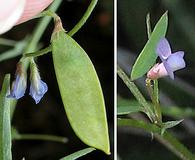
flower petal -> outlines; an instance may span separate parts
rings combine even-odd
[[[31,19],[35,16],[41,12],[52,3],[53,0],[26,0],[27,2],[25,6],[24,12],[23,12],[22,16],[17,23],[18,24],[25,22]]]
[[[150,79],[154,80],[168,75],[167,70],[166,71],[165,67],[163,63],[158,64],[160,63],[155,64],[152,68],[151,68],[147,74],[147,77]]]
[[[171,79],[174,79],[174,74],[172,68],[168,65],[170,64],[166,62],[168,61],[164,61],[163,63],[167,72]]]
[[[2,34],[8,31],[9,30],[15,25],[22,15],[25,6],[26,0],[1,0],[0,3],[0,34]]]
[[[34,85],[31,81],[30,92],[31,93],[29,93],[35,101],[36,103],[37,104],[38,104],[44,95],[48,90],[47,84],[41,80],[39,80],[38,84],[38,88],[34,86]]]
[[[176,52],[172,54],[168,57],[167,62],[173,72],[180,69],[184,68],[186,66],[185,62],[183,58],[184,57],[184,53],[183,51],[180,51]]]
[[[16,75],[16,78],[14,82],[13,83],[12,89],[10,95],[6,96],[9,98],[12,98],[19,99],[24,96],[26,89],[26,78],[27,77],[23,76]]]
[[[171,54],[171,50],[168,40],[165,38],[161,38],[157,45],[156,51],[157,55],[161,58],[162,61],[166,60]]]

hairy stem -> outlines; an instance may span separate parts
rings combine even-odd
[[[143,106],[145,112],[148,116],[150,119],[150,120],[154,122],[155,118],[155,116],[152,110],[150,105],[147,102],[142,94],[134,83],[134,81],[133,83],[119,66],[117,68],[117,72],[119,76],[130,90],[135,97],[137,99],[141,106]]]

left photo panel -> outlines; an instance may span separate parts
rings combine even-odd
[[[104,0],[100,1],[96,0],[18,0],[7,0],[0,2],[0,110],[0,159],[5,160],[19,159],[34,160],[99,160],[114,160],[114,50],[114,22],[114,0]]]

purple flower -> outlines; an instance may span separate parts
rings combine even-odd
[[[44,95],[48,90],[48,87],[46,83],[41,80],[40,75],[38,71],[37,67],[34,61],[32,61],[31,64],[31,80],[30,91],[29,96],[30,94],[35,101],[37,105],[38,104]]]
[[[26,73],[23,68],[23,66],[19,63],[17,66],[16,74],[16,78],[12,85],[12,87],[10,95],[6,96],[9,98],[13,98],[18,99],[24,96],[26,90],[27,82]]]
[[[147,77],[151,79],[156,79],[165,76],[169,75],[171,79],[174,79],[174,71],[176,71],[185,67],[186,66],[185,62],[183,58],[184,56],[184,52],[182,51],[178,51],[174,53],[171,52],[171,48],[169,44],[169,43],[166,38],[161,38],[158,44],[157,45],[156,52],[157,54],[160,58],[162,62],[163,63],[157,64],[151,68],[147,75]]]
[[[30,89],[30,91],[29,96],[30,94],[35,101],[37,105],[38,104],[44,95],[48,90],[47,84],[40,79],[35,82],[31,82]]]

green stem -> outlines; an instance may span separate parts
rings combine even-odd
[[[24,58],[31,57],[36,57],[41,56],[48,53],[52,51],[51,45],[49,45],[49,46],[41,50],[34,52],[29,53],[25,53],[23,56]]]
[[[0,45],[11,46],[11,47],[15,46],[17,42],[16,41],[3,38],[0,38]]]
[[[91,2],[82,18],[80,20],[70,32],[68,32],[69,37],[70,36],[73,36],[85,23],[91,14],[95,7],[98,1],[99,0],[91,0]]]
[[[49,16],[55,19],[56,18],[59,16],[54,12],[50,10],[47,10],[43,11],[41,14],[40,12],[40,16],[39,14],[36,18],[40,18],[45,16]]]
[[[156,100],[153,90],[151,83],[151,80],[150,79],[146,79],[146,86],[150,96],[153,104],[156,117],[156,123],[160,125],[162,124],[162,116],[161,109],[159,104]]]
[[[141,106],[145,107],[144,108],[145,113],[146,113],[152,122],[154,122],[155,118],[155,116],[152,110],[150,105],[147,102],[144,97],[141,93],[137,87],[128,77],[118,65],[117,70],[117,72],[119,76],[130,90],[135,97],[137,99]]]
[[[58,136],[51,135],[37,134],[20,134],[15,137],[13,137],[13,140],[38,140],[51,141],[63,143],[65,143],[69,140],[67,138]]]
[[[166,130],[162,137],[160,134],[161,134],[161,128],[153,124],[144,122],[145,121],[141,121],[129,119],[118,119],[117,123],[119,127],[120,126],[127,126],[144,129],[146,131],[150,133],[155,133],[155,135],[154,136],[164,145],[177,156],[183,160],[193,160],[195,159],[195,155],[193,154],[173,135],[167,131]]]
[[[158,84],[158,80],[153,80],[154,84],[154,97],[156,102],[159,103],[159,93]]]

